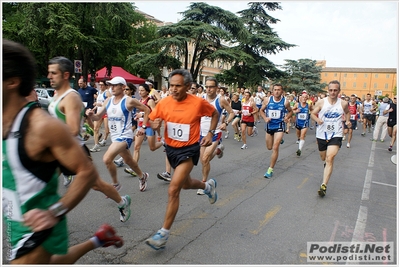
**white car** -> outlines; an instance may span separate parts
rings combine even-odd
[[[47,109],[54,96],[55,89],[47,88],[35,88],[38,98],[38,101],[43,109]]]

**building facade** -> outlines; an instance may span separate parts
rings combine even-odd
[[[332,80],[338,80],[341,85],[341,93],[347,95],[355,94],[362,99],[369,93],[375,98],[379,96],[383,96],[387,95],[391,98],[397,85],[397,70],[394,68],[351,68],[329,67],[324,67],[321,72],[321,82],[329,83]]]

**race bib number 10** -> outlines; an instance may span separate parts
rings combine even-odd
[[[188,124],[181,124],[169,122],[167,122],[167,127],[168,137],[174,140],[187,142],[189,139],[190,129],[190,125]]]

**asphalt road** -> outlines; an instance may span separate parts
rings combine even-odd
[[[87,240],[103,222],[114,226],[126,242],[122,248],[100,248],[87,253],[76,264],[143,264],[185,264],[189,265],[206,264],[216,265],[239,264],[257,264],[261,265],[280,264],[307,264],[307,242],[339,242],[366,241],[395,242],[395,251],[397,236],[397,169],[390,159],[396,152],[396,147],[393,152],[387,151],[389,136],[384,143],[370,141],[371,133],[362,138],[360,130],[355,131],[350,148],[346,148],[346,140],[335,159],[334,170],[328,186],[327,194],[323,199],[318,196],[317,191],[321,183],[323,167],[315,140],[315,130],[309,130],[301,157],[296,156],[297,145],[293,130],[284,136],[285,142],[280,148],[279,158],[272,179],[266,179],[262,176],[268,168],[271,152],[266,149],[264,131],[260,128],[258,137],[248,138],[248,149],[240,150],[242,143],[234,140],[230,125],[230,138],[222,140],[225,146],[224,157],[212,159],[210,177],[217,180],[218,201],[214,205],[209,204],[207,196],[197,196],[195,190],[185,190],[181,192],[179,211],[171,230],[171,234],[164,250],[156,251],[146,245],[143,241],[151,236],[162,226],[167,200],[168,183],[158,179],[155,175],[165,170],[165,153],[160,149],[151,153],[146,142],[142,146],[139,166],[150,175],[147,191],[139,192],[138,179],[126,174],[122,168],[118,168],[118,176],[123,187],[120,194],[129,194],[132,199],[132,215],[128,222],[121,223],[116,205],[112,200],[106,199],[102,193],[91,191],[87,196],[68,216],[71,245]],[[102,161],[102,156],[108,146],[104,146],[100,152],[92,153],[95,163],[104,180],[111,182],[110,176]],[[192,172],[193,177],[201,177],[201,163]],[[65,191],[60,177],[60,193]],[[94,144],[91,138],[87,143],[89,149]],[[393,263],[397,263],[396,255]]]

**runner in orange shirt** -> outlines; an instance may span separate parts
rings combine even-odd
[[[217,183],[213,178],[204,183],[199,180],[191,178],[190,173],[194,166],[198,164],[200,153],[200,146],[208,146],[212,144],[212,139],[216,129],[219,115],[215,108],[205,100],[194,95],[187,94],[191,87],[192,77],[188,70],[182,69],[178,69],[171,72],[169,76],[170,90],[170,95],[158,103],[149,115],[151,126],[154,130],[160,129],[161,122],[165,120],[165,128],[164,133],[166,153],[171,166],[175,169],[168,190],[168,202],[163,227],[153,236],[146,240],[146,244],[156,250],[165,248],[165,245],[169,236],[169,232],[179,208],[179,197],[181,189],[204,189],[204,193],[208,195],[210,204],[216,203],[217,198],[216,187]],[[199,143],[200,137],[200,124],[202,116],[212,116],[209,133]]]

